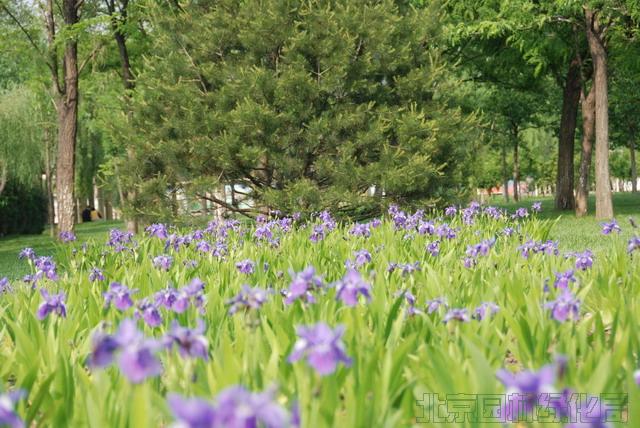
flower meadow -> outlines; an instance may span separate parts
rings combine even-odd
[[[589,415],[592,426],[617,425],[605,419],[615,405],[604,401],[595,411],[582,399],[606,393],[627,394],[628,403],[618,416],[629,421],[640,420],[640,376],[638,358],[640,339],[640,237],[624,240],[617,234],[623,228],[635,228],[635,223],[603,223],[602,238],[609,241],[609,252],[565,252],[562,243],[549,239],[552,222],[538,219],[539,204],[512,213],[474,203],[466,207],[449,207],[442,213],[406,212],[393,205],[385,216],[358,223],[340,223],[327,211],[305,220],[275,212],[250,224],[232,220],[212,221],[200,230],[185,230],[161,224],[150,225],[140,236],[112,229],[105,243],[80,242],[71,234],[65,235],[54,257],[43,257],[26,247],[17,262],[30,264],[31,274],[19,280],[0,279],[0,426],[111,427],[320,427],[425,426],[435,422],[426,420],[425,394],[531,394],[515,407],[498,406],[491,411],[508,423],[516,413],[539,416],[531,425],[542,424],[539,395],[546,394],[556,423],[572,426],[569,406]],[[452,416],[437,425],[478,426],[480,421]]]

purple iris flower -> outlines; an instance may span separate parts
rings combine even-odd
[[[447,303],[446,298],[442,297],[437,297],[435,298],[426,302],[427,306],[427,312],[430,314],[436,311],[442,306],[446,308],[449,307]]]
[[[0,278],[0,293],[7,293],[12,291],[12,288],[8,278],[7,277],[4,277]]]
[[[242,387],[237,386],[227,388],[219,393],[216,399],[216,418],[217,422],[214,426],[234,428],[238,428],[264,426],[268,428],[283,428],[291,425],[291,418],[289,414],[275,399],[272,391],[266,391],[262,393],[251,393]]]
[[[515,213],[510,217],[514,219],[525,218],[529,216],[528,210],[525,208],[518,208],[515,212]]]
[[[23,259],[34,260],[36,256],[35,252],[33,248],[27,247],[28,248],[23,248],[20,252],[18,257],[19,259]]]
[[[640,386],[640,369],[639,369],[634,372],[634,380],[637,385]]]
[[[135,313],[135,316],[137,319],[142,318],[148,326],[153,327],[157,327],[161,325],[163,320],[156,303],[150,301],[148,298],[146,298],[139,301],[137,305],[137,309]]]
[[[259,427],[274,428],[295,427],[299,426],[292,415],[275,400],[273,391],[266,391],[262,393],[253,393],[240,386],[233,386],[225,389],[218,394],[215,404],[207,400],[196,398],[185,398],[177,394],[168,394],[167,398],[169,406],[177,422],[176,426],[187,428],[215,428],[219,427],[232,428],[247,428]]]
[[[372,256],[368,251],[363,249],[363,250],[356,251],[353,253],[354,257],[354,260],[347,260],[345,263],[345,267],[354,269],[358,268],[368,263],[372,260]]]
[[[334,230],[337,226],[336,222],[329,212],[325,210],[318,215],[318,217],[323,223],[324,228],[329,231],[330,231]]]
[[[125,232],[117,229],[111,229],[109,239],[107,245],[115,248],[121,250],[125,248],[124,246],[133,242],[133,233],[129,232]]]
[[[59,233],[59,239],[64,243],[72,242],[76,240],[76,238],[75,234],[71,231],[64,231]]]
[[[475,258],[471,257],[467,257],[463,260],[463,264],[465,268],[471,268],[477,265],[477,261]]]
[[[136,290],[131,290],[126,286],[122,284],[116,282],[112,282],[109,287],[108,291],[103,293],[105,300],[105,307],[107,308],[113,303],[118,310],[123,311],[133,306],[133,302],[130,295],[138,291]]]
[[[438,240],[431,242],[426,245],[426,249],[430,254],[432,257],[436,257],[439,255],[440,251],[440,242],[441,241]]]
[[[251,274],[254,272],[255,268],[255,262],[249,259],[245,259],[236,263],[236,267],[240,273],[247,274]]]
[[[184,313],[188,308],[191,301],[191,297],[184,289],[180,289],[175,292],[174,296],[175,298],[171,306],[171,310],[177,313]]]
[[[601,223],[602,229],[602,234],[607,235],[608,235],[615,231],[615,232],[620,233],[622,229],[621,229],[619,225],[615,219],[614,219],[610,222],[605,222]]]
[[[169,256],[163,255],[159,255],[161,256],[156,256],[153,260],[153,266],[158,269],[165,271],[167,271],[170,269],[173,262],[173,258]]]
[[[531,240],[527,240],[524,244],[520,245],[517,249],[520,253],[523,258],[528,259],[531,254],[537,252],[538,245],[535,241]]]
[[[569,289],[564,289],[556,299],[545,304],[545,308],[550,309],[551,311],[551,315],[557,322],[564,322],[570,318],[575,321],[579,318],[580,300],[576,299]]]
[[[589,250],[587,250],[582,253],[576,253],[575,256],[576,260],[575,261],[575,268],[584,271],[592,267],[593,263],[593,253]]]
[[[313,228],[312,233],[309,238],[311,242],[316,243],[324,239],[324,238],[326,234],[325,229],[323,225],[315,225]]]
[[[557,369],[557,365],[546,365],[537,372],[525,370],[515,374],[503,369],[497,371],[496,376],[503,384],[507,389],[506,394],[511,398],[507,406],[503,410],[507,420],[512,420],[523,410],[527,413],[531,412],[537,404],[540,394],[547,394],[555,392],[554,384],[556,379]]]
[[[117,352],[117,358],[118,365],[125,376],[133,383],[139,383],[150,377],[158,376],[162,372],[162,367],[156,356],[157,351],[163,347],[161,343],[152,339],[146,339],[142,333],[137,329],[136,322],[130,319],[125,319],[120,324],[118,331],[115,335],[110,335],[100,332],[94,336],[93,350],[88,363],[94,367],[105,367],[112,363]]]
[[[368,224],[373,228],[377,228],[382,225],[382,220],[379,218],[375,218]]]
[[[314,266],[309,266],[301,272],[296,273],[290,270],[289,273],[292,279],[290,286],[285,292],[285,304],[291,304],[298,299],[300,299],[308,303],[315,303],[314,291],[322,289],[324,285],[322,278],[316,274]]]
[[[558,255],[558,243],[554,241],[550,240],[543,242],[538,242],[531,240],[527,240],[524,244],[520,245],[517,249],[525,259],[528,259],[531,254],[537,254],[539,253],[547,255]]]
[[[579,415],[579,421],[572,420],[564,426],[567,428],[583,428],[587,427],[594,428],[607,428],[612,427],[608,422],[613,420],[612,415],[616,412],[620,412],[619,404],[615,404],[609,403],[603,400],[602,396],[580,395],[568,391],[568,396],[565,400],[562,407],[568,409],[573,407],[575,412]],[[577,409],[574,408],[577,404]]]
[[[168,287],[155,293],[154,297],[156,305],[161,306],[167,309],[172,309],[173,305],[177,299],[177,290],[174,288]]]
[[[444,324],[450,322],[448,321],[454,320],[462,322],[469,322],[470,320],[467,309],[465,308],[453,308],[448,311],[443,319]]]
[[[185,428],[216,428],[216,410],[212,403],[206,400],[195,398],[185,398],[177,394],[169,393],[167,397],[168,404],[174,417],[177,421],[176,427]]]
[[[480,321],[488,317],[489,318],[496,314],[499,310],[499,306],[492,302],[483,302],[476,308],[475,308],[473,317]]]
[[[257,227],[254,233],[254,237],[259,240],[271,240],[273,236],[273,234],[271,230],[271,223],[267,223],[259,227]]]
[[[637,249],[640,249],[640,237],[636,236],[633,236],[629,241],[627,247],[627,252],[630,253]]]
[[[357,223],[352,226],[352,227],[349,233],[354,236],[361,236],[367,238],[371,236],[370,226],[369,223]]]
[[[55,263],[51,257],[48,256],[44,257],[39,257],[34,260],[34,265],[36,269],[36,273],[32,276],[32,280],[34,287],[38,280],[45,277],[53,281],[57,281],[58,277],[57,272],[57,267]]]
[[[204,323],[199,319],[196,329],[190,329],[186,327],[183,327],[174,321],[172,324],[171,329],[167,335],[167,341],[170,346],[176,345],[179,352],[182,357],[201,358],[208,361],[208,349],[209,345],[207,340],[203,334],[205,329]]]
[[[296,326],[296,333],[298,338],[288,359],[290,363],[306,358],[308,364],[314,368],[318,374],[322,376],[332,374],[336,369],[338,364],[341,362],[347,367],[351,365],[352,361],[346,354],[345,347],[341,339],[345,331],[344,325],[339,325],[334,329],[322,322],[308,326]]]
[[[427,234],[432,236],[435,232],[435,224],[431,221],[423,221],[419,223],[417,230],[419,234],[423,235]]]
[[[486,256],[495,243],[496,239],[486,239],[477,244],[467,246],[466,254],[470,257],[475,258],[479,256]]]
[[[505,227],[502,231],[502,233],[503,235],[508,237],[512,236],[515,232],[515,229],[511,227]]]
[[[558,253],[558,244],[556,241],[548,240],[545,242],[540,242],[537,246],[537,252],[542,253],[546,255],[557,255]]]
[[[104,275],[101,269],[97,268],[93,267],[95,268],[92,268],[89,274],[89,281],[91,282],[100,281],[104,281],[105,279]]]
[[[456,230],[450,227],[448,224],[444,223],[445,224],[442,224],[437,227],[435,232],[438,237],[442,238],[451,239],[455,239],[457,236]]]
[[[37,315],[38,319],[42,320],[46,318],[50,313],[55,313],[62,318],[66,317],[66,303],[65,305],[66,294],[62,292],[58,294],[50,295],[46,289],[42,288],[41,287],[40,292],[45,301],[40,305],[37,311]]]
[[[241,292],[231,299],[226,302],[227,305],[230,305],[229,314],[234,314],[240,309],[258,309],[267,301],[268,295],[272,293],[272,289],[253,288],[245,284],[242,287]]]
[[[569,284],[577,281],[574,275],[574,269],[569,270],[564,272],[556,272],[555,274],[556,278],[554,282],[554,285],[556,288],[565,289],[569,288]]]
[[[336,286],[336,298],[342,301],[345,305],[353,307],[357,305],[358,301],[358,295],[360,294],[364,296],[367,300],[371,300],[371,285],[364,280],[358,271],[349,268],[341,280],[337,281],[334,285]]]
[[[191,280],[191,281],[188,285],[184,286],[183,289],[189,296],[193,297],[204,292],[205,288],[205,283],[199,278],[195,278]]]
[[[457,212],[457,208],[454,206],[450,206],[446,208],[444,212],[446,216],[455,216],[455,215]]]
[[[120,369],[129,380],[133,383],[140,383],[150,377],[157,377],[162,371],[162,366],[156,356],[156,352],[161,347],[154,341],[145,339],[140,341],[128,344],[123,347],[118,358],[118,364]]]
[[[401,270],[402,276],[406,276],[411,274],[421,269],[418,261],[413,263],[408,263],[404,264],[400,263],[389,263],[387,270],[390,273],[396,270]]]
[[[540,213],[542,210],[542,203],[540,202],[534,202],[532,205],[531,210],[536,213]]]
[[[484,213],[489,217],[495,220],[501,219],[504,215],[504,213],[501,209],[491,206],[484,208]]]
[[[403,297],[406,301],[408,306],[407,309],[407,315],[412,316],[423,312],[415,307],[416,301],[415,297],[410,290],[401,290],[396,292],[394,296],[397,297]]]
[[[201,240],[197,242],[196,246],[196,250],[203,253],[208,253],[212,251],[212,247],[210,243],[205,240]]]
[[[145,230],[148,234],[148,235],[152,237],[156,237],[162,239],[167,239],[168,235],[166,225],[162,224],[152,224],[145,229]]]
[[[25,426],[24,421],[20,418],[15,409],[17,403],[26,396],[25,392],[21,390],[17,390],[8,393],[0,394],[0,426],[11,428],[22,428]]]

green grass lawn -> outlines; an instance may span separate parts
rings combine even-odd
[[[503,198],[492,198],[491,204],[509,209],[511,211],[519,207],[530,207],[533,202],[542,201],[543,212],[539,213],[540,217],[557,221],[551,232],[553,239],[559,241],[561,251],[580,251],[586,249],[590,249],[596,253],[607,250],[609,243],[607,237],[601,234],[601,220],[596,220],[594,216],[595,210],[595,199],[592,194],[589,198],[589,215],[583,218],[576,218],[572,211],[558,211],[554,209],[554,197],[537,197],[526,198],[517,203],[505,203]],[[628,218],[632,217],[640,224],[640,194],[624,193],[615,193],[613,197],[615,217],[622,229],[621,238],[628,240],[633,234]]]
[[[519,207],[530,207],[533,201],[541,201],[543,208],[541,217],[557,221],[552,230],[552,238],[559,241],[561,250],[566,251],[580,251],[588,248],[596,252],[606,251],[609,242],[601,233],[601,221],[594,219],[595,203],[593,196],[589,200],[589,216],[579,219],[572,213],[553,210],[553,197],[525,198],[517,203],[505,203],[503,198],[493,197],[489,203],[508,209],[512,211]],[[0,238],[0,277],[7,276],[11,278],[17,278],[27,273],[28,265],[18,261],[17,256],[21,249],[27,247],[32,247],[38,255],[52,255],[55,250],[55,243],[47,231],[41,235],[28,235]],[[615,215],[623,230],[621,236],[624,240],[630,238],[633,233],[628,221],[628,217],[634,217],[640,224],[640,196],[629,193],[619,193],[613,195]],[[118,221],[110,222],[103,221],[78,225],[77,230],[78,239],[82,241],[91,239],[100,240],[106,239],[106,233],[112,228],[121,228],[123,223]]]
[[[6,276],[12,278],[18,278],[28,273],[28,267],[27,263],[18,260],[18,255],[21,250],[26,247],[31,247],[35,250],[37,255],[52,255],[55,251],[55,241],[50,235],[48,229],[41,235],[22,235],[0,238],[0,278]],[[95,240],[106,240],[109,229],[122,227],[123,222],[117,221],[99,221],[101,222],[84,223],[77,226],[76,234],[80,241]]]

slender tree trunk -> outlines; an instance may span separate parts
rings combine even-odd
[[[635,153],[635,143],[634,138],[629,139],[630,162],[631,170],[632,192],[637,194],[637,167]]]
[[[110,199],[105,199],[105,213],[104,211],[105,219],[108,221],[113,220],[113,214],[112,205]]]
[[[506,143],[502,144],[501,156],[502,168],[504,192],[505,200],[508,204],[509,200],[508,179],[507,167],[506,154]]]
[[[519,183],[520,168],[519,157],[519,132],[518,127],[515,123],[513,126],[513,139],[514,143],[513,160],[513,176],[514,190],[513,197],[516,202],[520,200]]]
[[[50,233],[52,237],[55,235],[55,206],[53,188],[52,166],[51,157],[51,138],[49,126],[44,126],[44,138],[45,148],[44,152],[45,172],[46,179],[45,182],[47,201],[47,214]]]
[[[0,195],[2,194],[6,186],[8,173],[8,169],[6,163],[2,160],[0,158]]]
[[[555,204],[556,209],[563,210],[570,210],[574,208],[575,204],[573,191],[574,183],[574,156],[575,134],[577,119],[577,115],[580,98],[581,85],[580,76],[580,61],[577,55],[570,62],[564,86],[562,107],[560,123],[558,149]]]
[[[172,186],[171,195],[171,200],[172,214],[174,218],[178,216],[179,214],[179,207],[177,195],[177,188],[175,184]]]
[[[209,212],[207,204],[207,199],[203,197],[202,199],[201,197],[201,212],[203,216],[205,216],[209,214]]]
[[[576,191],[576,216],[581,217],[586,216],[588,209],[589,179],[590,173],[593,145],[595,134],[595,91],[593,86],[585,97],[582,92],[581,99],[582,123],[583,130],[582,135],[581,155],[578,185]]]
[[[594,66],[594,74],[593,83],[595,91],[595,167],[596,189],[596,219],[607,219],[613,217],[613,209],[610,182],[609,163],[608,98],[607,67],[607,55],[603,37],[603,31],[594,12],[590,8],[585,8],[586,28],[587,38]]]
[[[129,0],[120,0],[118,11],[115,0],[104,0],[108,11],[111,16],[111,26],[118,50],[121,66],[125,100],[127,107],[127,119],[131,125],[133,113],[131,106],[131,93],[135,87],[135,83],[126,42],[126,36],[121,27],[127,23],[128,15],[128,8]],[[131,208],[135,202],[136,194],[134,187],[121,192],[121,204],[128,204]],[[128,231],[133,233],[137,233],[139,228],[138,222],[134,215],[125,215],[125,224]],[[128,161],[131,165],[135,165],[135,152],[131,147],[127,147],[126,152]]]

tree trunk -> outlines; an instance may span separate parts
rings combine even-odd
[[[637,194],[637,169],[635,153],[635,143],[633,138],[629,139],[630,162],[631,170],[632,192]]]
[[[129,0],[122,0],[120,3],[120,11],[116,10],[116,2],[113,0],[104,0],[108,11],[111,16],[111,26],[118,50],[121,66],[125,100],[127,105],[127,119],[131,124],[133,111],[130,106],[131,91],[135,88],[135,83],[126,42],[126,36],[122,29],[122,25],[127,24],[128,14],[128,8]],[[135,189],[131,188],[121,192],[121,204],[127,204],[132,207],[136,198],[136,194]],[[134,215],[127,215],[125,218],[125,224],[128,231],[133,233],[137,233],[139,228],[138,222]],[[135,153],[130,146],[126,148],[127,160],[131,165],[135,164]]]
[[[608,219],[613,217],[613,210],[610,184],[609,163],[608,106],[607,59],[607,55],[603,37],[604,33],[598,21],[596,14],[590,8],[585,8],[586,28],[587,38],[594,66],[594,74],[593,83],[595,91],[595,167],[596,189],[596,219]]]
[[[589,181],[595,129],[595,91],[592,86],[585,98],[584,91],[581,95],[582,125],[583,130],[582,135],[581,155],[579,177],[578,185],[576,191],[576,216],[581,217],[587,215],[588,207]]]
[[[514,149],[513,156],[513,178],[514,188],[513,197],[516,202],[520,200],[519,187],[520,164],[519,163],[519,132],[518,127],[515,123],[513,126]]]
[[[508,181],[507,165],[506,156],[506,143],[503,143],[502,146],[501,156],[502,166],[503,179],[504,181],[503,183],[505,200],[508,204],[509,200]]]
[[[105,203],[104,207],[105,213],[104,211],[105,219],[108,221],[113,220],[113,216],[112,205],[109,199],[105,199]]]
[[[59,81],[56,50],[56,37],[53,0],[48,0],[45,15],[50,56],[50,69],[52,73],[52,82],[56,96],[55,101],[58,119],[58,141],[56,167],[56,190],[58,205],[58,232],[64,232],[73,231],[75,223],[75,155],[77,131],[78,97],[78,79],[77,42],[75,38],[68,38],[64,43],[63,66],[63,83]],[[60,9],[66,27],[71,27],[79,22],[78,12],[81,3],[76,0],[63,0]]]
[[[77,91],[76,94],[65,97],[59,104],[59,109],[58,118],[59,122],[56,185],[56,189],[58,204],[58,231],[60,232],[73,230],[75,222],[74,208],[75,148],[77,128]],[[74,66],[73,57],[75,49],[68,48],[69,53],[65,53],[65,62],[68,61],[73,64],[67,66],[70,72],[77,71]],[[72,78],[67,78],[68,85],[70,86],[75,84],[77,89],[77,74],[73,83]]]
[[[574,183],[574,149],[578,107],[580,99],[581,84],[580,77],[580,61],[577,55],[570,62],[563,91],[563,99],[560,123],[559,136],[557,166],[556,187],[555,208],[561,210],[570,210],[574,208],[575,204],[573,191]]]
[[[8,170],[8,169],[5,162],[0,159],[0,195],[2,194],[5,188],[7,182]]]

